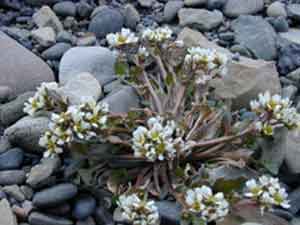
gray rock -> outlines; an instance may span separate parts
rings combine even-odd
[[[84,220],[86,219],[93,214],[96,208],[96,200],[91,196],[80,196],[75,200],[74,207],[72,213],[73,217],[77,219],[78,220]]]
[[[13,148],[1,154],[0,155],[0,170],[19,169],[21,166],[23,162],[24,154],[22,150],[18,148]]]
[[[296,83],[298,86],[300,83],[300,68],[299,68],[295,70],[286,75],[286,77],[290,79]]]
[[[248,49],[241,45],[237,44],[232,46],[231,45],[230,51],[234,53],[238,53],[239,55],[244,56],[250,58],[252,57],[251,53],[248,50]]]
[[[30,185],[32,188],[36,188],[46,184],[50,177],[51,176],[57,171],[61,164],[61,162],[59,158],[57,157],[53,158],[46,158],[41,160],[40,164],[36,165],[35,166],[31,168],[30,172],[28,173],[26,183]]]
[[[287,17],[287,13],[285,9],[285,5],[282,3],[278,1],[277,1],[273,3],[267,8],[267,15],[271,17],[285,17],[283,18]]]
[[[91,33],[87,33],[89,34],[85,34],[84,36],[78,38],[77,41],[76,45],[79,46],[92,46],[96,44],[97,42],[97,40],[95,34]]]
[[[282,89],[282,96],[286,98],[293,99],[294,99],[295,96],[298,90],[299,89],[295,86],[293,85],[289,85],[283,88]]]
[[[211,10],[216,9],[222,9],[227,1],[228,0],[208,0],[207,4],[207,8]]]
[[[103,38],[109,33],[114,33],[120,31],[123,26],[124,22],[124,19],[121,13],[116,9],[112,9],[107,7],[108,6],[104,6],[99,9],[99,10],[96,15],[92,18],[91,22],[90,22],[88,30],[91,32],[95,33],[98,38]]]
[[[74,105],[79,104],[87,98],[92,98],[96,101],[100,98],[102,94],[102,90],[100,85],[98,81],[94,76],[88,73],[81,73],[76,75],[75,75],[73,79],[68,81],[65,85],[59,89],[59,91],[62,95],[67,97],[70,102],[71,105]]]
[[[140,20],[140,15],[138,11],[136,9],[132,4],[127,4],[124,8],[125,25],[129,28],[134,30],[139,22]]]
[[[59,74],[59,79],[62,84],[66,83],[67,81],[72,79],[75,75],[84,72],[92,73],[102,86],[109,82],[116,78],[114,76],[115,72],[114,71],[115,57],[112,52],[108,49],[103,47],[75,47],[66,52],[62,58],[60,63]]]
[[[72,47],[70,44],[66,43],[58,43],[56,44],[42,52],[42,56],[44,59],[51,60],[59,60],[63,55],[66,52]]]
[[[269,17],[267,21],[272,25],[276,32],[288,32],[289,28],[289,24],[287,20],[283,17]]]
[[[1,136],[0,139],[0,152],[1,154],[12,148],[11,143],[9,141],[8,137],[4,136]]]
[[[290,17],[295,20],[299,22],[300,20],[300,4],[289,4],[287,7],[289,17]]]
[[[111,92],[116,92],[120,90],[120,89],[124,87],[124,85],[119,81],[121,80],[117,80],[113,81],[104,86],[103,90],[105,94],[107,94]]]
[[[73,223],[72,221],[62,217],[60,217],[49,215],[44,214],[36,212],[32,212],[34,213],[31,213],[28,219],[30,225],[42,225],[40,224],[47,225],[73,225]]]
[[[66,31],[62,31],[58,33],[56,37],[56,42],[59,43],[61,42],[66,43],[72,44],[76,41],[76,37],[73,36],[70,32]]]
[[[52,5],[59,1],[60,0],[25,0],[26,3],[33,6],[37,6],[48,5]]]
[[[7,90],[5,95],[8,95],[7,99],[11,99],[23,93],[28,91],[32,91],[43,82],[49,82],[54,80],[54,76],[53,73],[47,64],[45,63],[39,58],[12,39],[0,31],[0,70],[2,75],[0,77],[0,86],[3,91],[3,87]]]
[[[193,27],[202,31],[207,31],[217,27],[223,22],[223,16],[221,12],[216,10],[212,11],[210,11],[203,9],[183,8],[181,9],[180,9],[178,13],[179,21],[180,25],[184,27],[185,26]]]
[[[24,104],[28,99],[34,95],[34,92],[27,92],[25,93],[20,95],[14,100],[5,104],[1,105],[0,106],[0,124],[6,127],[17,121],[19,119],[25,115],[24,110],[23,112]]]
[[[34,193],[32,188],[26,185],[23,185],[20,187],[21,189],[24,194],[26,200],[31,200],[33,196],[33,192]]]
[[[59,19],[56,15],[51,9],[51,8],[47,6],[44,6],[38,10],[33,16],[33,22],[39,27],[52,27],[57,33],[63,30],[63,26]]]
[[[181,209],[180,205],[174,202],[166,201],[160,201],[155,203],[155,204],[158,208],[159,214],[161,219],[164,224],[170,224],[179,225],[180,223],[181,213]]]
[[[210,85],[215,88],[216,95],[224,99],[231,99],[233,102],[233,108],[238,109],[245,107],[249,107],[249,102],[257,97],[258,93],[264,92],[268,90],[272,93],[280,93],[281,88],[278,75],[275,64],[272,62],[268,62],[261,60],[255,60],[244,57],[240,57],[240,61],[232,61],[228,66],[228,74],[222,79],[216,79],[210,82]],[[211,48],[224,53],[230,57],[234,56],[228,50],[216,45],[215,43],[209,41],[199,32],[186,28],[179,34],[178,39],[184,41],[187,46],[199,46],[205,48]]]
[[[202,6],[206,4],[207,2],[207,0],[184,0],[184,5],[190,7],[198,6]]]
[[[6,186],[2,189],[5,193],[19,202],[23,202],[25,200],[25,196],[21,189],[18,185],[9,185],[11,186]]]
[[[299,225],[300,223],[300,218],[299,217],[295,217],[291,222],[291,225]]]
[[[76,222],[76,225],[96,225],[96,223],[92,217],[88,217],[87,219],[79,221]]]
[[[289,194],[288,199],[290,202],[289,201],[290,207],[288,210],[289,211],[293,214],[295,215],[298,211],[299,213],[300,207],[300,189],[298,186],[298,188],[294,190],[290,193]]]
[[[280,33],[280,36],[285,39],[291,42],[298,44],[300,44],[300,29],[294,28],[291,29],[290,28],[288,32]]]
[[[50,27],[43,27],[32,31],[31,34],[32,38],[38,42],[41,45],[45,47],[48,47],[54,44],[56,39],[56,35],[54,29]]]
[[[270,60],[274,59],[277,55],[276,44],[276,33],[271,25],[264,20],[263,18],[255,16],[246,16],[242,15],[231,24],[231,27],[235,33],[235,41],[245,47],[252,53],[255,58]]]
[[[86,2],[82,1],[81,1],[76,5],[77,11],[77,15],[78,13],[79,17],[83,18],[87,18],[89,17],[93,10],[92,6]]]
[[[223,11],[226,16],[231,17],[237,17],[241,15],[250,14],[254,14],[262,10],[264,6],[264,1],[262,0],[228,0],[225,5]]]
[[[287,140],[286,152],[285,161],[287,166],[290,172],[294,174],[299,174],[300,172],[300,167],[299,162],[300,156],[299,158],[300,148],[300,143],[299,139],[300,135],[299,132],[295,131],[291,131],[288,133]],[[299,205],[299,210],[300,208],[300,203]],[[299,191],[299,195],[300,197],[300,193]]]
[[[0,171],[0,185],[13,185],[17,184],[18,185],[22,184],[25,180],[25,172],[22,170],[9,170],[5,171]]]
[[[283,47],[279,50],[278,59],[278,70],[280,74],[285,75],[298,68],[299,66],[300,68],[300,44],[292,43],[293,44],[289,44]]]
[[[29,116],[23,118],[13,125],[7,128],[4,133],[12,144],[30,152],[39,152],[41,153],[45,150],[41,147],[40,147],[38,143],[40,138],[48,129],[48,125],[50,121],[48,118],[44,117],[38,117],[34,118]]]
[[[12,89],[7,86],[0,86],[0,103],[4,103],[8,101],[9,101],[10,97],[11,98],[13,91]]]
[[[175,1],[170,1],[165,4],[163,15],[166,22],[170,22],[177,17],[177,12],[184,6],[183,1],[179,1],[177,0]]]
[[[105,102],[109,104],[109,110],[112,112],[128,112],[131,108],[135,108],[139,107],[139,98],[134,89],[128,86],[123,88],[122,89],[109,95],[102,100],[102,102]]]
[[[108,212],[108,210],[102,206],[99,206],[96,210],[94,216],[95,220],[97,224],[114,225],[115,223],[112,216],[110,212]]]
[[[138,2],[142,7],[149,8],[153,5],[154,1],[155,0],[138,0]]]
[[[0,201],[0,216],[1,214],[0,220],[0,224],[3,225],[18,225],[16,217],[13,212],[8,201],[5,199],[4,199]]]
[[[63,17],[72,16],[76,16],[76,6],[73,2],[69,1],[63,1],[56,3],[53,7],[53,11],[59,16],[65,16]]]
[[[58,184],[49,188],[45,189],[42,190],[34,194],[33,201],[34,206],[35,206],[39,208],[43,208],[55,206],[65,202],[71,199],[76,196],[76,195],[78,191],[77,186],[70,183],[61,183],[63,184]]]

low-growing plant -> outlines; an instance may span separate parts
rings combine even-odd
[[[249,104],[254,115],[249,119],[243,119],[239,111],[231,112],[230,102],[217,98],[209,84],[212,79],[220,79],[227,75],[227,67],[231,60],[227,55],[213,50],[196,47],[187,47],[184,42],[175,39],[171,30],[167,26],[154,29],[147,29],[138,35],[125,28],[119,33],[107,35],[107,42],[117,55],[115,70],[121,81],[133,87],[141,98],[141,107],[122,113],[113,113],[109,111],[109,105],[103,102],[98,103],[91,99],[83,99],[80,105],[69,105],[68,100],[58,94],[53,84],[43,84],[35,96],[26,103],[25,110],[31,116],[42,110],[52,112],[49,129],[40,140],[41,146],[45,147],[45,157],[50,157],[61,153],[70,154],[89,162],[81,171],[83,183],[91,188],[98,188],[111,193],[113,208],[123,221],[136,225],[150,225],[159,224],[160,218],[155,201],[166,199],[179,203],[182,210],[182,224],[205,224],[221,220],[229,214],[233,205],[245,199],[258,206],[264,211],[271,210],[273,206],[289,207],[286,190],[280,186],[277,179],[267,176],[247,181],[245,189],[241,183],[219,185],[222,180],[212,181],[207,172],[209,167],[226,165],[243,168],[254,162],[252,155],[251,143],[258,137],[271,138],[278,127],[295,128],[299,126],[300,116],[289,100],[276,95],[273,96],[267,91]]]

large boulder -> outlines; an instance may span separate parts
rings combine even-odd
[[[226,16],[231,17],[237,17],[241,15],[250,14],[254,14],[260,11],[264,8],[264,0],[228,0],[225,5],[223,11]]]
[[[236,19],[231,25],[231,27],[235,34],[235,41],[246,48],[252,54],[254,58],[257,58],[266,60],[270,60],[274,59],[277,55],[276,42],[277,35],[275,31],[272,26],[261,17],[257,16],[247,16],[243,15]]]
[[[65,84],[69,80],[73,79],[75,74],[76,75],[79,73],[86,72],[90,73],[99,81],[102,86],[116,78],[114,76],[114,71],[115,57],[113,53],[109,49],[102,47],[74,47],[67,51],[62,58],[60,63],[59,74],[59,79],[60,83]]]
[[[0,89],[6,89],[8,93],[8,98],[13,98],[20,94],[28,91],[32,91],[43,82],[49,82],[54,80],[54,76],[53,73],[47,64],[45,63],[39,58],[12,39],[0,31]]]
[[[224,99],[229,99],[233,100],[233,107],[235,108],[248,107],[251,100],[257,97],[258,93],[264,92],[268,90],[272,93],[280,93],[281,89],[279,78],[274,62],[268,62],[261,60],[255,60],[244,57],[240,57],[240,61],[232,61],[228,66],[228,74],[222,79],[215,79],[210,84],[215,90],[216,95]],[[205,48],[215,49],[226,54],[230,57],[232,57],[232,53],[228,50],[219,46],[214,43],[209,41],[200,33],[185,27],[179,35],[179,39],[184,41],[189,46],[199,46]]]
[[[48,126],[50,121],[47,117],[32,117],[28,116],[23,118],[13,125],[9,127],[4,131],[4,135],[8,137],[9,141],[15,146],[17,146],[27,151],[32,152],[43,152],[44,150],[43,148],[39,146],[39,140],[42,135],[48,130]]]

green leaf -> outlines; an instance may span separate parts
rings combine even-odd
[[[126,75],[127,74],[128,74],[129,67],[127,63],[121,62],[119,61],[115,63],[115,71],[116,75],[119,75],[117,76],[122,77]]]
[[[167,86],[170,86],[174,84],[174,80],[172,74],[168,74],[166,78],[166,82]]]
[[[228,180],[226,180],[223,178],[217,180],[214,185],[214,190],[218,192],[223,192],[225,194],[229,194],[242,188],[244,184],[246,179],[242,177],[240,177],[240,178]]]

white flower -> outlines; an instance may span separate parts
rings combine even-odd
[[[166,159],[173,159],[176,154],[176,146],[179,145],[182,140],[180,139],[173,138],[173,135],[175,135],[176,125],[174,121],[166,121],[164,126],[162,117],[153,117],[148,119],[147,123],[147,127],[141,126],[137,127],[137,128],[133,133],[133,138],[132,138],[134,154],[137,157],[145,157],[150,161],[154,161],[158,160],[162,161]]]
[[[44,157],[52,157],[57,154],[61,154],[63,151],[63,147],[58,144],[58,140],[57,136],[53,133],[49,131],[48,131],[40,138],[39,143],[39,145],[46,148],[47,150],[48,151],[44,152]]]
[[[229,210],[229,204],[225,198],[224,197],[223,193],[219,193],[213,194],[213,193],[210,187],[204,185],[204,186],[199,187],[191,189],[189,189],[186,193],[185,198],[185,202],[188,208],[186,210],[191,213],[194,213],[199,216],[205,221],[207,222],[216,221],[220,220],[228,214]]]
[[[47,110],[46,106],[47,107],[49,108],[53,107],[53,101],[49,98],[48,93],[49,90],[56,90],[58,87],[57,83],[53,82],[51,82],[47,83],[43,82],[40,87],[37,88],[37,91],[33,97],[29,98],[27,102],[24,103],[24,107],[23,111],[29,115],[32,116],[34,116],[36,112],[45,109],[43,110]]]
[[[171,38],[173,33],[171,29],[168,27],[158,27],[160,28],[152,29],[148,28],[144,30],[142,34],[142,38],[145,39],[150,40],[148,41],[162,42]]]
[[[140,198],[139,198],[137,194],[134,193],[129,195],[125,195],[125,194],[120,196],[117,202],[118,206],[118,210],[120,210],[122,218],[125,222],[129,222],[135,225],[159,225],[159,215],[157,207],[155,205],[154,201],[145,200]]]
[[[127,44],[131,44],[139,42],[138,41],[138,37],[132,32],[128,29],[124,28],[123,27],[120,33],[114,33],[116,34],[111,33],[106,36],[106,38],[108,42],[111,47],[115,47]]]
[[[140,46],[138,50],[138,56],[143,57],[141,58],[146,58],[150,55],[147,49],[145,48],[147,47],[141,46]]]
[[[284,208],[288,208],[290,207],[289,203],[287,199],[288,195],[286,191],[280,184],[278,179],[263,175],[258,180],[252,179],[246,182],[246,191],[244,194],[246,197],[251,198],[261,204],[262,213],[265,209],[271,209],[273,205],[274,206],[280,206]]]

